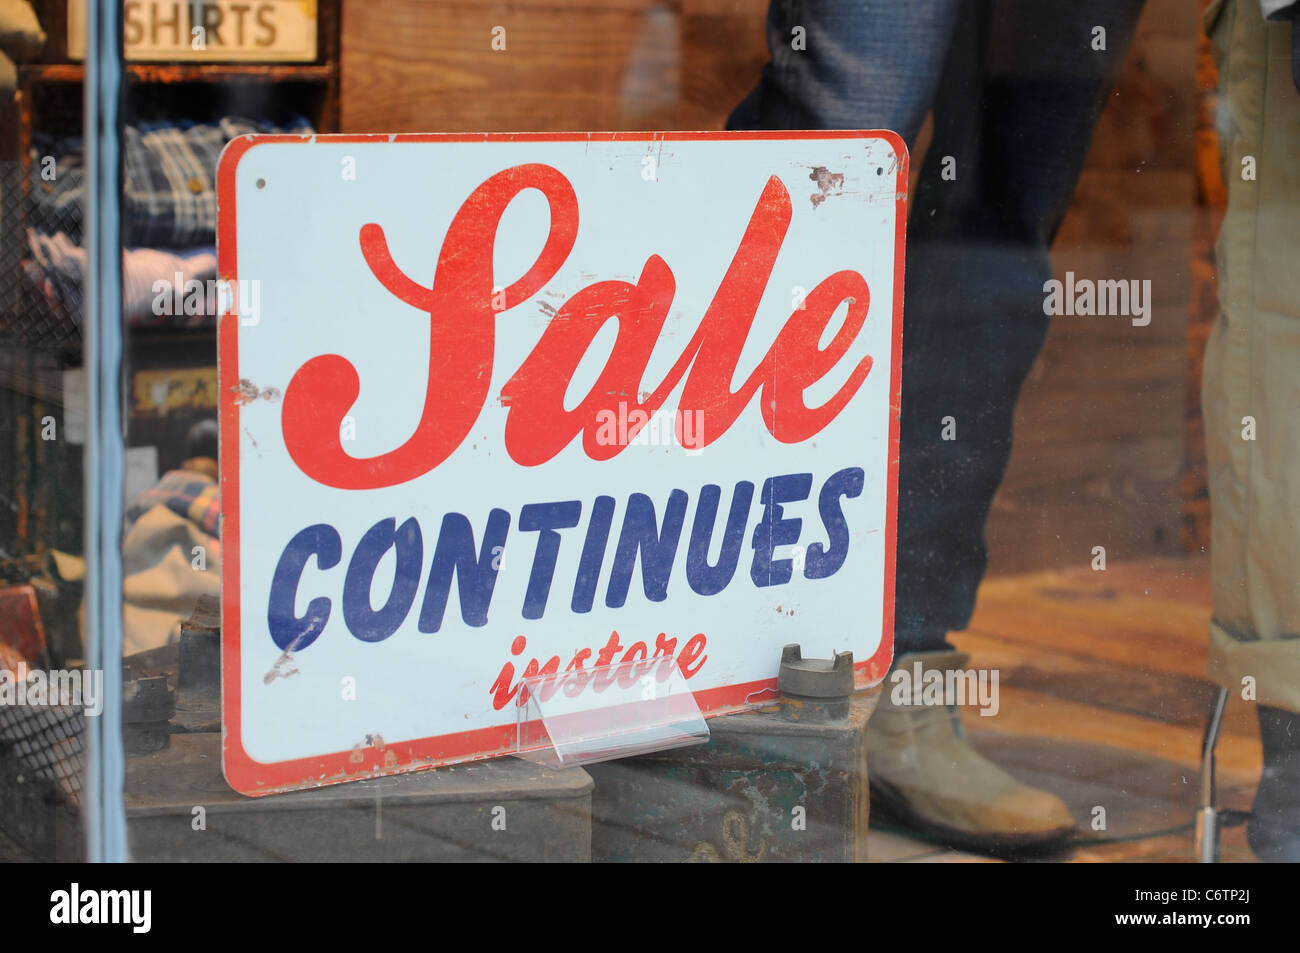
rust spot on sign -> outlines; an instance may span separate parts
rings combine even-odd
[[[278,388],[270,387],[263,389],[258,387],[250,380],[241,378],[237,390],[236,403],[242,406],[260,399],[273,402],[281,399],[281,392]]]
[[[289,652],[285,650],[263,678],[264,684],[270,684],[278,678],[288,678],[299,673],[298,669],[294,668],[285,670],[285,667],[293,661],[293,655]]]
[[[814,208],[820,205],[833,190],[838,192],[843,190],[845,176],[841,173],[833,173],[823,166],[818,166],[813,168],[809,178],[816,183],[818,191],[809,197]]]

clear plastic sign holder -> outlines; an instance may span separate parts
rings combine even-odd
[[[517,708],[517,757],[553,767],[575,766],[703,743],[709,739],[709,728],[674,658],[653,658],[524,678],[520,691],[527,694]]]

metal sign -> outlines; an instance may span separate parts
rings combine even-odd
[[[892,132],[751,133],[243,137],[226,148],[219,171],[223,679],[226,777],[237,790],[254,795],[514,752],[522,678],[670,656],[707,716],[772,698],[782,646],[797,641],[809,657],[853,651],[859,687],[882,679],[891,659],[906,149]]]
[[[268,62],[313,62],[317,57],[317,0],[134,0],[125,0],[123,14],[124,51],[127,61]],[[85,60],[85,0],[67,0],[67,38],[69,59]]]

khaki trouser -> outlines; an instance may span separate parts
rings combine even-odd
[[[1259,703],[1300,712],[1300,96],[1291,77],[1291,23],[1264,22],[1257,0],[1215,0],[1205,15],[1220,73],[1219,118],[1220,157],[1230,200],[1217,245],[1221,310],[1206,348],[1203,395],[1212,518],[1212,570],[1215,611],[1210,627],[1210,675],[1217,683],[1240,691],[1247,677],[1253,678]]]

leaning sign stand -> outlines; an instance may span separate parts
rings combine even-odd
[[[523,758],[555,768],[588,764],[703,743],[709,739],[709,729],[674,658],[663,657],[646,661],[631,661],[589,670],[569,671],[525,679],[521,692],[526,694],[526,703],[517,707],[517,753]]]
[[[781,646],[797,641],[811,657],[852,651],[857,688],[880,681],[891,663],[906,149],[892,132],[245,137],[231,142],[220,162],[222,581],[223,762],[235,790],[259,795],[514,753],[567,765],[703,740],[703,718],[745,709],[774,696]]]

